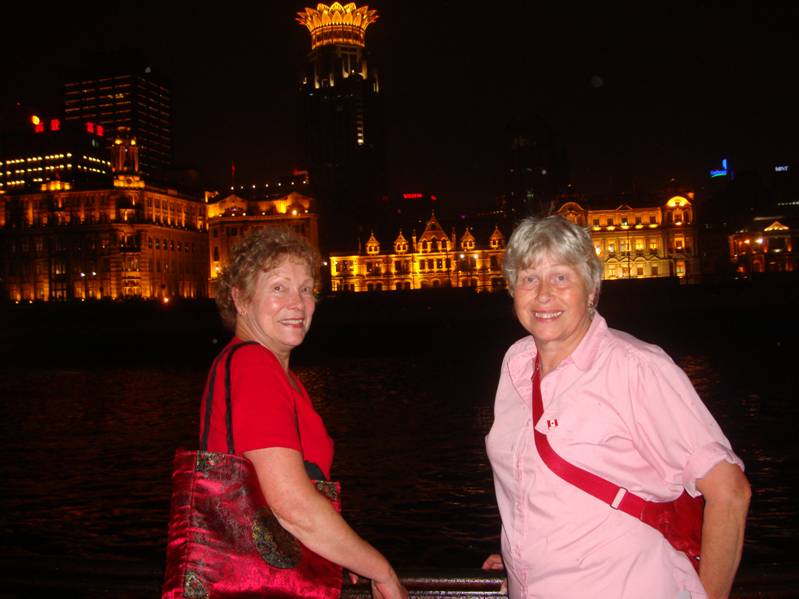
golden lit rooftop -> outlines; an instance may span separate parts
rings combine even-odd
[[[337,1],[330,5],[319,3],[315,9],[306,7],[303,12],[297,12],[297,21],[310,31],[312,39],[312,49],[327,45],[349,45],[365,47],[365,29],[378,18],[377,11],[366,6],[357,7],[354,2],[343,5]]]

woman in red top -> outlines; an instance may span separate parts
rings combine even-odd
[[[319,256],[305,239],[286,229],[267,228],[254,231],[235,248],[229,265],[219,279],[216,299],[223,321],[236,332],[231,344],[256,341],[238,349],[230,367],[232,426],[237,453],[250,460],[254,466],[263,495],[281,526],[312,551],[358,575],[371,579],[373,596],[390,599],[407,597],[407,593],[385,557],[353,531],[312,482],[311,478],[329,478],[333,454],[333,443],[299,379],[288,369],[291,350],[301,344],[310,326],[315,307],[314,289],[318,280]],[[227,451],[225,418],[224,399],[224,376],[216,376],[213,413],[209,428],[209,451]]]

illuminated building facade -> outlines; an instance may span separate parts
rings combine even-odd
[[[308,29],[311,35],[311,49],[308,55],[307,69],[301,82],[303,105],[303,121],[302,144],[320,214],[322,248],[325,252],[350,246],[353,239],[364,239],[379,213],[381,199],[385,191],[385,159],[381,89],[377,70],[368,57],[365,42],[367,27],[378,19],[377,12],[366,6],[356,7],[355,3],[342,4],[335,2],[330,5],[321,4],[298,13],[297,21]]]
[[[479,291],[493,291],[505,288],[502,270],[502,260],[506,239],[504,235],[497,227],[480,243],[467,227],[459,238],[454,231],[447,235],[434,213],[427,222],[424,230],[420,236],[413,233],[407,238],[400,229],[386,252],[374,234],[370,236],[362,251],[356,254],[331,254],[330,259],[332,291],[350,291],[354,292],[404,290],[449,287],[469,287]]]
[[[693,194],[672,196],[665,204],[632,208],[626,203],[610,209],[587,209],[573,201],[566,202],[557,212],[565,218],[579,225],[588,227],[594,242],[595,250],[603,265],[603,280],[677,277],[685,282],[698,282],[701,275],[697,242],[697,234],[692,200]]]
[[[49,184],[39,191],[0,194],[0,273],[3,283],[3,295],[13,301],[35,301],[143,298],[161,299],[206,297],[207,293],[208,269],[208,237],[206,227],[206,207],[201,201],[172,190],[146,186],[133,168],[138,159],[135,138],[116,137],[113,142],[112,163],[120,167],[112,186],[107,178],[105,186],[65,189]]]
[[[238,241],[250,230],[263,227],[289,227],[304,237],[315,247],[319,248],[318,216],[312,209],[312,199],[297,192],[292,192],[284,196],[267,199],[246,199],[234,194],[206,205],[209,240],[210,284],[210,293],[213,297],[217,278],[223,269],[229,264],[231,251]]]
[[[64,84],[64,120],[70,121],[98,123],[113,135],[120,126],[128,128],[140,144],[141,172],[146,176],[172,165],[172,137],[171,92],[169,87],[153,75],[149,67],[131,65],[128,72],[120,72],[119,62],[107,68],[98,68],[93,75],[76,78]]]
[[[729,236],[730,256],[736,272],[740,275],[769,272],[791,272],[799,270],[797,256],[792,252],[799,236],[799,223],[796,218],[772,217],[758,217],[744,230]]]
[[[497,226],[480,241],[468,227],[459,238],[454,231],[447,235],[434,214],[427,223],[421,236],[412,233],[409,239],[399,230],[388,252],[373,233],[358,254],[333,253],[330,257],[332,291],[381,291],[449,287],[471,287],[479,291],[494,291],[505,288],[502,266],[506,236]],[[698,282],[700,273],[696,231],[691,194],[671,197],[664,205],[634,208],[626,204],[609,209],[587,209],[574,201],[566,202],[557,212],[565,218],[590,230],[595,250],[603,265],[603,280],[676,277],[685,282]]]

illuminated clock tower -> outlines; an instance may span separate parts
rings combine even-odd
[[[303,111],[302,145],[320,215],[320,242],[324,252],[352,248],[360,240],[365,242],[378,216],[382,199],[385,195],[385,160],[381,90],[377,70],[367,54],[365,40],[367,27],[378,19],[377,11],[352,3],[344,4],[335,2],[329,6],[322,3],[298,13],[297,21],[308,29],[311,35],[311,48],[306,71],[302,79]]]

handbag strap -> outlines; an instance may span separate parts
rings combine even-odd
[[[535,427],[543,414],[543,405],[540,382],[540,355],[536,355],[533,376],[533,419],[534,435],[536,448],[542,460],[554,473],[567,482],[579,488],[607,504],[614,509],[620,510],[642,521],[645,508],[649,507],[659,511],[674,502],[650,502],[630,492],[626,489],[592,473],[575,466],[556,453],[549,443],[548,436],[538,431]]]
[[[226,428],[226,437],[229,454],[235,454],[232,420],[231,381],[230,367],[233,355],[240,348],[247,345],[258,344],[254,341],[247,341],[235,344],[224,350],[217,356],[212,364],[205,401],[205,408],[203,430],[199,449],[207,452],[212,410],[214,389],[219,362],[225,357],[225,382]]]

